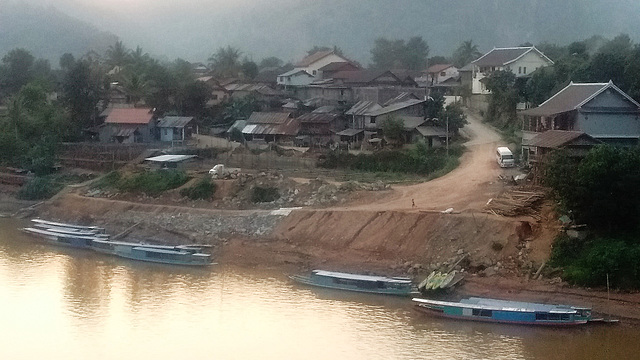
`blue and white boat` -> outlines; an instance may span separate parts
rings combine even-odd
[[[56,222],[40,219],[35,218],[35,219],[30,220],[35,223],[46,226],[62,228],[69,230],[73,229],[77,230],[86,231],[94,231],[97,233],[105,233],[105,229],[100,227],[92,226],[84,226],[72,224]]]
[[[97,237],[92,235],[72,234],[65,233],[36,228],[27,227],[22,229],[25,232],[37,236],[41,239],[50,244],[61,246],[79,248],[92,249],[92,242],[97,239],[105,239],[102,237]]]
[[[417,310],[432,315],[456,319],[489,322],[517,324],[557,326],[565,326],[585,324],[591,319],[591,308],[562,305],[553,305],[472,297],[455,302],[442,301],[418,298],[413,299]]]
[[[103,239],[94,239],[92,243],[92,249],[98,252],[117,256],[129,259],[160,263],[178,265],[200,266],[213,265],[210,254],[202,252],[208,245],[180,245],[174,246],[160,245],[115,241],[111,241]]]
[[[352,291],[370,293],[393,295],[406,296],[417,294],[412,283],[411,279],[403,277],[390,277],[354,274],[321,270],[313,270],[309,276],[294,275],[289,277],[293,280],[303,284],[327,288]]]

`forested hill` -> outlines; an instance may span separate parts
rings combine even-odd
[[[53,67],[57,67],[61,55],[68,52],[76,56],[86,54],[90,49],[102,54],[109,46],[114,44],[117,39],[116,35],[101,31],[87,23],[66,15],[52,7],[46,7],[33,6],[21,3],[0,0],[0,58],[10,51],[15,48],[26,48],[34,57],[48,59]]]
[[[204,61],[219,47],[229,45],[239,48],[246,55],[257,61],[268,56],[277,56],[286,61],[299,60],[313,45],[341,47],[346,55],[365,64],[372,62],[370,52],[376,38],[407,39],[413,36],[422,36],[431,49],[430,55],[450,55],[462,41],[471,39],[483,53],[496,46],[514,46],[527,42],[535,44],[542,42],[565,44],[597,35],[612,38],[620,33],[627,33],[636,41],[640,40],[640,0],[533,0],[525,1],[503,0],[414,0],[400,1],[378,0],[356,1],[334,0],[239,0],[227,1],[201,0],[169,1],[135,0],[115,6],[109,2],[93,3],[77,0],[12,0],[39,3],[48,2],[60,10],[4,5],[0,12],[0,54],[15,46],[27,47],[34,55],[55,58],[63,51],[81,52],[91,47],[98,47],[97,51],[114,42],[113,36],[99,32],[86,22],[117,35],[130,47],[140,46],[151,53],[171,59],[179,57],[194,61]],[[72,15],[86,23],[65,16],[61,12]]]

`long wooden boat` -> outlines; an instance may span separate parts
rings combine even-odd
[[[102,233],[96,230],[85,230],[69,228],[59,227],[52,226],[44,224],[34,224],[33,228],[36,228],[52,232],[69,235],[84,236],[92,236],[104,238],[108,238],[110,236],[106,233]]]
[[[27,227],[21,230],[25,232],[34,235],[50,244],[61,246],[79,248],[91,249],[93,241],[97,239],[104,239],[100,237],[80,235],[76,234],[67,234],[36,228]]]
[[[87,230],[93,230],[100,233],[104,233],[105,229],[100,227],[92,226],[84,226],[72,224],[56,222],[39,219],[31,219],[31,221],[38,224],[42,224],[50,226],[70,229]]]
[[[319,270],[313,270],[309,276],[294,275],[289,277],[293,280],[303,284],[327,288],[352,291],[370,293],[405,296],[417,294],[412,284],[411,279],[402,277],[389,277],[365,275]]]
[[[450,318],[466,320],[515,324],[558,326],[565,326],[586,324],[591,318],[591,308],[563,305],[553,305],[472,297],[455,302],[442,301],[418,298],[413,299],[416,310],[432,315]]]
[[[211,255],[206,253],[201,252],[207,245],[185,245],[171,246],[115,241],[111,241],[103,239],[95,239],[92,243],[92,249],[98,252],[117,256],[129,259],[160,263],[178,265],[201,266],[212,265]]]

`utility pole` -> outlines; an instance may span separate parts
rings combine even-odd
[[[448,115],[445,115],[446,125],[446,154],[448,158],[449,156],[449,124]]]

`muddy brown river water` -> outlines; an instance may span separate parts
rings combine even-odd
[[[270,269],[246,269],[223,264],[205,270],[128,261],[86,251],[59,248],[43,244],[17,230],[24,222],[0,218],[0,359],[364,359],[640,359],[640,329],[623,324],[616,326],[587,326],[568,329],[537,328],[509,325],[472,323],[432,318],[413,311],[409,299],[314,289],[293,284],[281,271]]]

